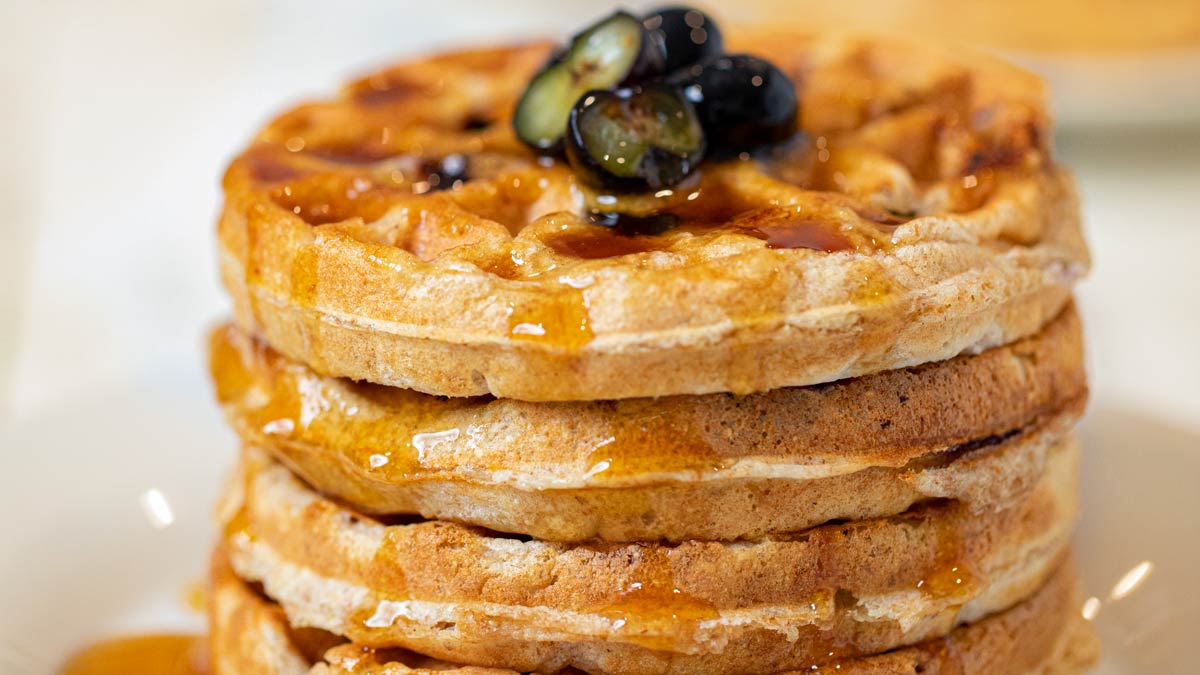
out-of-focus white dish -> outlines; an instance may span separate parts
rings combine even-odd
[[[1143,52],[1086,54],[1006,53],[1008,57],[1046,78],[1051,90],[1059,126],[1067,129],[1103,127],[1200,126],[1200,48],[1181,48]]]

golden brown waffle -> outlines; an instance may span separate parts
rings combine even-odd
[[[215,331],[210,342],[214,381],[233,427],[249,444],[267,449],[315,487],[369,513],[416,513],[554,541],[739,539],[800,530],[832,520],[852,520],[893,515],[927,499],[958,499],[979,510],[1000,508],[1039,478],[1045,451],[1075,421],[1087,395],[1078,318],[1071,307],[1036,336],[982,354],[811,388],[786,389],[743,397],[712,395],[579,403],[534,403],[486,398],[452,399],[321,376],[228,325]]]
[[[892,675],[916,673],[927,675],[1078,675],[1095,660],[1095,638],[1079,614],[1074,566],[1068,559],[1034,596],[1004,612],[957,629],[945,637],[874,656],[828,662],[798,672],[821,675]],[[403,650],[370,648],[340,641],[331,635],[292,629],[281,609],[234,576],[221,550],[215,557],[210,622],[212,637],[213,675],[424,675],[438,671],[447,675],[513,675],[515,671],[452,664]]]
[[[877,653],[946,633],[955,625],[1005,609],[1031,594],[1052,572],[1065,549],[1075,517],[1076,444],[1070,440],[1051,451],[1041,481],[1010,508],[994,513],[973,513],[952,502],[922,506],[893,517],[822,526],[800,533],[727,544],[707,542],[563,545],[501,536],[478,529],[437,521],[386,525],[319,497],[284,468],[254,450],[246,453],[243,474],[232,481],[221,509],[232,565],[242,578],[263,583],[266,593],[282,605],[293,625],[318,627],[373,647],[399,646],[458,662],[549,673],[572,666],[593,674],[645,675],[670,673],[734,675],[795,669],[837,658]]]
[[[1037,78],[981,57],[947,56],[927,48],[862,38],[779,35],[743,35],[740,46],[767,57],[796,80],[800,94],[802,136],[769,154],[702,166],[695,179],[663,194],[616,198],[582,188],[564,165],[540,160],[518,144],[508,124],[514,100],[548,52],[544,45],[453,53],[398,65],[348,85],[337,98],[299,106],[268,125],[228,170],[219,232],[222,276],[234,299],[237,323],[318,372],[451,396],[488,394],[526,400],[590,400],[728,391],[740,393],[823,382],[953,357],[1033,334],[1062,309],[1088,262],[1071,178],[1051,160],[1043,90]],[[597,207],[672,213],[676,226],[659,235],[591,225],[585,214]],[[430,170],[445,162],[467,167],[461,184]]]

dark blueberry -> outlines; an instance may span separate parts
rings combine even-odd
[[[441,158],[424,162],[420,167],[419,172],[428,186],[427,190],[442,190],[454,188],[459,186],[468,179],[467,160],[464,155],[456,153],[447,155]]]
[[[569,119],[566,147],[568,160],[583,181],[595,187],[617,191],[657,190],[677,184],[696,167],[703,157],[705,146],[704,134],[694,108],[678,90],[663,84],[653,83],[641,88],[606,91],[599,90],[588,92],[572,110]]]
[[[702,12],[693,8],[682,6],[673,6],[661,8],[647,14],[643,21],[644,27],[661,35],[666,46],[666,71],[670,72],[705,59],[720,55],[723,51],[723,39],[717,24],[708,16]]]
[[[556,54],[531,81],[515,108],[513,122],[517,135],[524,143],[542,152],[554,152],[559,148],[571,109],[584,93],[596,89],[607,89],[633,83],[665,73],[665,49],[660,35],[646,30],[638,19],[625,12],[616,12],[573,37],[568,47]]]
[[[650,235],[659,235],[669,231],[679,225],[680,219],[678,215],[667,212],[662,212],[639,216],[616,212],[592,210],[588,216],[589,222],[609,228],[618,233],[627,236]]]
[[[673,73],[667,80],[682,90],[686,98],[694,104],[714,153],[726,155],[785,140],[794,134],[797,125],[798,101],[795,86],[785,74],[769,62],[751,55],[730,55],[711,58]]]

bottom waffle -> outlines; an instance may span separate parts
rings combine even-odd
[[[1010,607],[1032,594],[1052,573],[1063,556],[1076,513],[1077,443],[1068,435],[1050,449],[1042,479],[1009,509],[977,514],[953,502],[925,505],[893,517],[828,525],[788,535],[734,543],[691,541],[680,544],[555,544],[502,536],[477,528],[439,521],[387,524],[360,515],[313,492],[286,469],[255,450],[246,452],[241,480],[231,481],[222,508],[231,563],[241,577],[263,584],[266,593],[283,607],[293,625],[321,628],[371,647],[403,647],[452,661],[532,671],[557,671],[572,667],[594,673],[704,675],[779,672],[887,650],[945,634],[955,626]]]
[[[1096,639],[1080,614],[1073,563],[1067,559],[1036,593],[1011,609],[957,628],[946,636],[881,654],[837,661],[794,671],[811,675],[914,675],[1077,675],[1094,662],[1098,650]],[[458,665],[398,649],[374,649],[356,645],[319,630],[292,628],[281,608],[235,576],[222,549],[214,555],[210,621],[213,675],[429,675],[514,675],[510,670]]]

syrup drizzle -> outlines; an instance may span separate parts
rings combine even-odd
[[[347,462],[383,481],[417,480],[438,470],[430,465],[430,455],[472,444],[494,432],[488,428],[482,410],[492,402],[489,398],[444,399],[389,387],[321,378],[306,368],[286,362],[262,344],[231,328],[216,330],[210,338],[210,365],[219,400],[233,411],[231,417],[241,434],[272,446],[302,472],[313,463],[308,448],[336,449]],[[619,414],[605,414],[608,424],[588,455],[589,477],[596,481],[648,472],[718,471],[728,463],[718,448],[727,446],[717,432],[706,428],[704,413],[683,405],[673,405],[674,412],[665,414],[660,404],[637,401],[617,402]],[[245,531],[245,524],[236,520],[230,523],[228,534]]]
[[[607,231],[603,232],[571,232],[553,236],[546,240],[546,245],[559,254],[586,260],[610,258],[662,250],[662,243],[646,237],[624,235]]]
[[[614,599],[600,609],[599,613],[611,620],[611,631],[621,640],[658,651],[679,651],[680,647],[691,643],[703,622],[719,618],[720,614],[715,605],[680,588],[676,583],[672,569],[674,549],[651,545],[637,547],[639,558],[631,573],[631,580],[625,583]]]
[[[508,332],[511,339],[557,347],[573,351],[580,349],[591,341],[594,335],[590,325],[586,296],[581,290],[563,286],[559,291],[548,296],[530,297],[527,302],[509,305]]]
[[[329,382],[301,366],[288,364],[260,343],[228,328],[215,331],[210,340],[210,365],[220,401],[234,409],[233,420],[243,434],[272,445],[301,468],[308,464],[306,455],[311,447],[340,448],[348,460],[360,469],[389,480],[416,478],[425,471],[423,464],[426,453],[464,433],[458,424],[487,399],[461,399],[445,400],[409,391],[363,383]],[[386,410],[388,414],[381,416],[360,415],[360,406]],[[240,531],[241,525],[231,522],[232,531]]]
[[[727,468],[728,462],[719,451],[700,421],[691,416],[668,415],[654,409],[654,404],[645,405],[642,410],[632,409],[636,402],[626,402],[621,415],[613,415],[608,436],[596,445],[589,455],[588,477],[597,483],[604,480],[648,473],[713,472]]]

